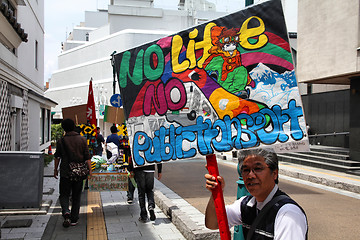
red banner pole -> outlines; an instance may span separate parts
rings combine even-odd
[[[221,240],[231,240],[231,236],[229,228],[228,223],[223,195],[222,187],[218,184],[215,189],[212,190],[212,194],[214,201],[217,218],[220,234]],[[208,171],[210,175],[213,175],[216,179],[217,183],[218,182],[217,177],[219,174],[217,162],[215,154],[211,154],[206,156],[207,166]]]

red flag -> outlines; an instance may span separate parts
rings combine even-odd
[[[93,125],[97,126],[96,114],[94,98],[93,90],[92,85],[92,79],[90,80],[88,96],[87,106],[87,110],[86,115],[87,113],[87,119],[91,125]]]

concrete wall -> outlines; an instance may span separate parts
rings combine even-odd
[[[85,11],[85,25],[86,27],[97,28],[107,24],[108,22],[108,15],[107,11],[96,11],[98,12],[90,11]]]
[[[108,36],[110,33],[110,26],[111,25],[107,24],[103,26],[99,28],[98,28],[90,33],[90,41],[94,41],[98,40],[102,38],[104,38],[104,36]]]
[[[299,82],[327,77],[336,75],[349,73],[358,71],[357,60],[357,49],[359,45],[359,1],[349,0],[338,1],[338,0],[317,1],[309,0],[299,0],[298,5],[298,39],[297,76]]]
[[[81,65],[78,65],[64,69],[59,70],[53,73],[52,78],[50,83],[51,89],[66,86],[73,85],[76,83],[84,82],[88,82],[92,78],[95,80],[107,78],[112,78],[112,68],[110,60],[110,55],[109,57],[90,62],[87,62]]]

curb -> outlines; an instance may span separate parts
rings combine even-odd
[[[0,216],[17,215],[45,215],[48,213],[49,209],[52,204],[53,201],[51,200],[43,200],[41,204],[40,209],[29,208],[19,209],[4,209],[0,210]]]
[[[315,183],[331,187],[347,191],[355,193],[360,193],[360,186],[344,182],[337,181],[322,177],[316,176],[310,174],[306,174],[298,172],[288,171],[289,170],[280,169],[279,174],[299,179],[314,183]]]

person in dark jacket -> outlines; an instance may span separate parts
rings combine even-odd
[[[266,205],[273,199],[278,196],[282,196],[281,200],[273,200],[277,203],[273,205],[256,226],[251,239],[303,240],[307,238],[307,220],[304,210],[293,200],[278,188],[278,159],[276,153],[263,149],[256,149],[252,150],[247,150],[243,151],[239,158],[240,169],[244,182],[246,188],[252,196],[245,196],[237,200],[231,205],[226,206],[226,210],[229,226],[242,225],[245,239],[247,239],[249,231],[257,216]],[[205,226],[211,229],[217,229],[218,225],[213,197],[211,196],[208,203],[205,214]],[[211,191],[220,183],[223,190],[225,186],[224,178],[220,176],[217,177],[218,182],[215,181],[215,177],[209,174],[205,174],[206,184],[206,188]]]
[[[96,138],[97,142],[96,155],[101,156],[102,156],[103,150],[102,144],[106,143],[105,142],[105,140],[103,136],[100,132],[100,127],[97,127],[97,136]]]
[[[59,190],[60,194],[59,199],[62,210],[62,214],[64,218],[63,226],[65,227],[74,226],[78,224],[80,205],[81,195],[83,183],[83,179],[70,179],[70,171],[69,162],[86,162],[90,176],[92,175],[91,170],[91,159],[86,139],[78,133],[74,131],[75,127],[74,121],[70,119],[66,119],[62,121],[61,125],[65,132],[65,136],[58,141],[56,146],[54,176],[57,180],[59,171],[58,167],[60,162],[60,179]],[[70,192],[72,195],[72,202],[71,211],[69,208],[69,204]]]
[[[121,139],[119,135],[117,134],[118,130],[116,126],[114,125],[110,127],[111,134],[107,137],[106,142],[107,143],[111,143],[111,142],[115,144],[118,148],[119,150],[120,146],[120,141]]]

